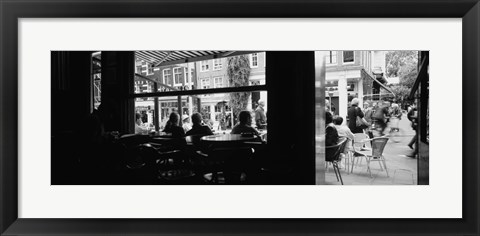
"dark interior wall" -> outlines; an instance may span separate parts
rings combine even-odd
[[[134,51],[102,51],[102,96],[101,94],[102,103],[109,103],[113,106],[115,113],[113,123],[108,125],[107,130],[113,130],[120,131],[120,133],[134,133],[134,103],[133,99],[129,99],[129,95],[134,93],[134,83],[134,55]]]
[[[74,132],[76,128],[90,112],[91,106],[91,62],[91,52],[85,51],[52,51],[51,54],[51,105],[51,113],[52,135],[68,132]]]
[[[428,70],[425,70],[423,74],[418,75],[422,78],[421,82],[420,87],[417,92],[418,98],[417,102],[418,110],[418,125],[417,129],[418,137],[417,143],[418,147],[418,185],[429,185],[429,144],[427,141],[427,131],[429,127],[428,124],[429,120],[427,110],[428,112],[429,100],[429,75]],[[428,66],[429,64],[429,51],[421,51],[419,54],[419,65],[425,58],[425,65]]]
[[[286,168],[292,167],[295,177],[295,184],[315,184],[315,148],[314,144],[315,138],[315,62],[313,51],[303,52],[267,52],[267,68],[266,72],[269,104],[268,137],[269,142],[270,158],[274,158],[276,163]]]

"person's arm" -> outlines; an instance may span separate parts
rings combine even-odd
[[[364,118],[364,114],[361,109],[357,107],[356,112],[356,116],[359,116],[360,118]]]

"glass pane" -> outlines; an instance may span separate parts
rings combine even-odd
[[[140,93],[155,92],[206,89],[233,87],[259,85],[265,85],[265,52],[259,52],[257,53],[249,54],[185,63],[161,66],[155,66],[156,62],[159,58],[152,57],[147,62],[145,57],[136,57],[135,68],[136,75],[135,78],[136,86],[142,87],[134,90],[136,94]],[[148,55],[157,55],[167,52],[155,51]],[[157,88],[155,91],[153,83],[156,83]]]
[[[345,63],[350,62],[354,62],[354,51],[343,51],[343,60]]]
[[[93,90],[92,94],[93,98],[93,109],[97,109],[101,102],[101,52],[94,52],[96,53],[92,53],[92,80],[93,78],[92,84]]]
[[[158,115],[159,131],[163,130],[172,112],[178,113],[181,118],[181,124],[186,133],[192,126],[191,115],[194,113],[200,113],[202,117],[202,124],[210,127],[214,133],[230,133],[235,126],[239,123],[239,113],[245,110],[250,112],[251,120],[247,125],[252,127],[266,137],[267,127],[267,114],[268,108],[266,91],[256,91],[252,92],[232,93],[208,94],[189,96],[180,96],[158,97]],[[141,125],[154,129],[155,109],[155,98],[151,97],[147,98],[135,98],[135,112],[141,115]]]

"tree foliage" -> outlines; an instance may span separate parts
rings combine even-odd
[[[228,79],[230,84],[234,87],[249,86],[250,66],[248,55],[241,55],[239,56],[229,57],[227,60],[227,73]],[[238,117],[239,112],[246,109],[248,104],[248,100],[251,94],[250,92],[238,92],[230,94],[230,98],[229,105],[232,109],[234,117]]]
[[[406,100],[409,95],[418,74],[417,68],[418,64],[418,51],[391,51],[386,54],[386,73],[387,77],[399,77],[399,84],[391,85],[389,86],[396,96],[396,100],[402,103]]]
[[[391,51],[386,54],[386,73],[387,77],[399,77],[400,83],[398,84],[411,88],[413,85],[418,74],[417,68],[418,64],[418,51]]]

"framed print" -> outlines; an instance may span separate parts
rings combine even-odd
[[[475,0],[456,2],[438,0],[398,1],[288,1],[248,2],[222,1],[37,1],[1,1],[1,134],[0,235],[54,234],[77,235],[115,234],[142,235],[224,234],[267,235],[279,234],[352,235],[364,234],[409,235],[415,234],[478,235],[478,123],[479,3]],[[367,135],[347,149],[347,139],[339,139],[327,146],[333,126],[338,135],[349,130]],[[374,121],[363,121],[368,111],[375,115]],[[391,82],[397,76],[400,83]]]

